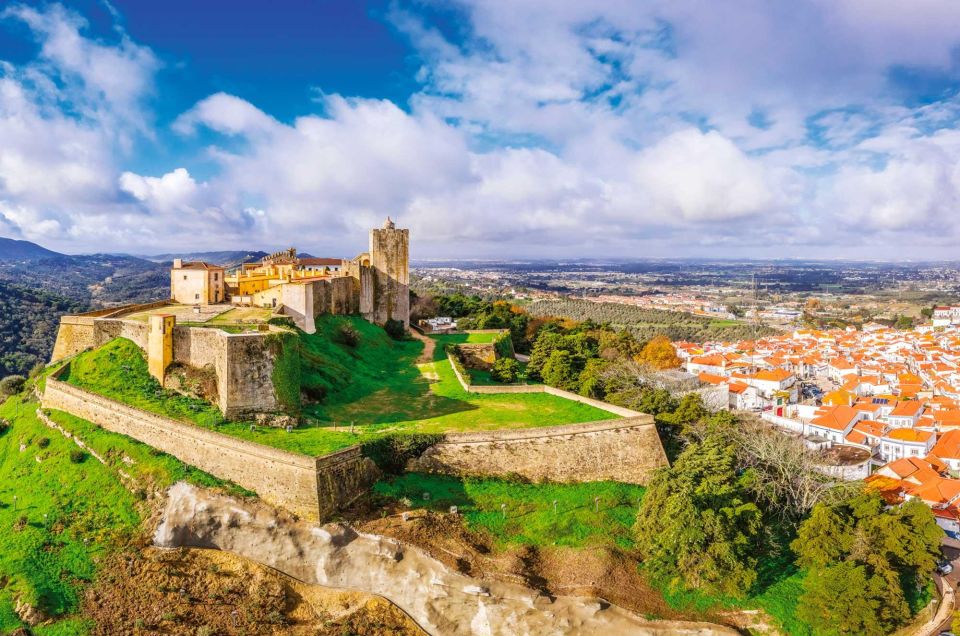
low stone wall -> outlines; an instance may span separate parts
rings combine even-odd
[[[655,469],[669,465],[651,415],[639,415],[634,417],[581,424],[541,428],[447,434],[444,441],[431,447],[420,457],[410,462],[409,470],[469,476],[519,476],[533,481],[582,482],[610,480],[646,485]]]
[[[497,356],[495,347],[493,343],[466,343],[457,345],[457,350],[462,357],[463,363],[465,367],[488,371],[492,368]]]
[[[97,424],[110,431],[126,435],[172,455],[186,463],[255,492],[265,500],[311,520],[323,519],[364,492],[379,474],[371,460],[363,457],[359,447],[353,447],[328,456],[316,458],[283,451],[229,436],[141,410],[77,388],[51,376],[47,380],[42,399],[43,407],[62,410]]]

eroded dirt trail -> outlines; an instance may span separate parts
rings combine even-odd
[[[359,533],[342,524],[316,525],[294,520],[282,512],[258,503],[247,503],[180,483],[170,489],[167,507],[154,539],[159,547],[197,547],[223,549],[273,568],[305,583],[355,590],[388,598],[431,634],[442,635],[466,635],[625,634],[645,636],[688,635],[734,635],[735,631],[712,624],[648,621],[618,607],[587,598],[564,596],[551,598],[524,586],[502,582],[484,582],[456,572],[419,549],[382,536]]]

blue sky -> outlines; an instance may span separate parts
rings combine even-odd
[[[282,10],[261,2],[80,0],[61,3],[5,3],[0,19],[0,235],[29,239],[66,252],[299,247],[310,252],[349,255],[363,246],[366,228],[389,214],[414,232],[414,257],[619,256],[725,256],[910,259],[953,258],[960,231],[960,108],[960,3],[944,0],[808,0],[792,3],[733,0],[722,5],[691,0],[599,0],[589,3],[548,0],[295,1],[282,3]]]

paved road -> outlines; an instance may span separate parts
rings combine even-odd
[[[953,570],[949,575],[942,577],[955,591],[960,585],[960,542],[952,541],[948,539],[943,542],[942,549],[945,556],[953,564]],[[951,631],[953,616],[953,612],[950,612],[946,619],[939,624],[936,630],[931,631],[933,635]],[[935,581],[941,594],[943,593],[943,587],[941,577],[935,577]]]

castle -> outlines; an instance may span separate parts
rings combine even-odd
[[[208,373],[216,379],[215,396],[210,396],[227,418],[249,417],[261,413],[284,413],[295,415],[299,412],[299,373],[284,379],[284,371],[299,367],[299,351],[292,333],[274,323],[288,321],[306,333],[316,333],[315,319],[322,315],[358,315],[381,326],[394,319],[409,327],[409,230],[399,228],[388,218],[381,228],[370,230],[368,251],[351,260],[300,258],[294,248],[266,256],[258,263],[244,264],[232,271],[204,262],[174,261],[171,271],[170,299],[146,304],[124,306],[62,317],[52,358],[53,362],[102,345],[117,337],[128,338],[143,350],[150,374],[166,387],[179,390],[178,379],[194,372]],[[240,319],[230,317],[244,311]]]
[[[315,317],[324,313],[341,314],[359,313],[372,322],[382,325],[389,320],[399,320],[409,327],[409,230],[397,228],[389,216],[382,228],[370,230],[369,250],[351,260],[326,258],[299,258],[295,248],[275,253],[263,258],[260,263],[245,263],[229,274],[223,267],[202,262],[185,262],[181,259],[174,260],[171,272],[171,299],[177,303],[203,305],[225,303],[241,306],[279,308],[280,313],[290,316],[301,330],[313,334]]]

